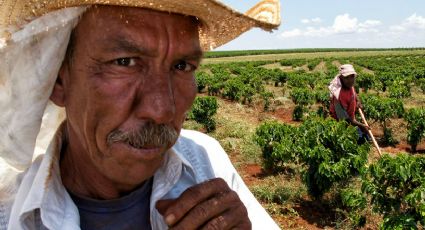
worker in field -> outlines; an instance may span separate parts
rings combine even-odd
[[[345,120],[350,124],[356,126],[358,131],[359,137],[359,143],[369,140],[368,132],[369,126],[357,121],[355,115],[357,108],[361,108],[361,104],[358,98],[354,88],[356,78],[357,74],[354,68],[351,64],[344,64],[339,67],[339,72],[336,76],[331,82],[329,86],[331,100],[330,107],[330,113],[333,118],[337,120]]]
[[[174,0],[1,0],[0,6],[0,230],[41,229],[59,230],[82,229],[96,230],[163,229],[280,229],[248,189],[232,165],[227,155],[216,140],[199,132],[182,130],[183,121],[195,98],[197,90],[194,74],[200,64],[203,52],[231,41],[250,28],[258,27],[270,31],[280,24],[280,0],[266,0],[257,4],[244,15],[216,0],[198,0],[194,1]]]

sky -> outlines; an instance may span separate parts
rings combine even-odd
[[[281,0],[281,13],[282,23],[279,28],[271,33],[257,29],[253,29],[245,33],[233,41],[215,50],[277,49],[312,48],[396,48],[425,47],[425,0]],[[221,0],[226,4],[243,13],[256,4],[259,0]]]

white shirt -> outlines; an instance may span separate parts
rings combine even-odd
[[[194,131],[182,130],[180,137],[174,146],[167,152],[164,162],[154,175],[150,207],[152,229],[168,229],[163,219],[154,206],[157,200],[171,198],[176,198],[189,187],[209,179],[220,177],[224,179],[233,190],[237,192],[240,198],[246,207],[253,229],[280,229],[251,193],[232,165],[227,155],[218,142],[207,135]],[[24,174],[17,193],[13,202],[0,202],[0,230],[40,229],[63,230],[80,229],[78,210],[62,183],[59,166],[59,159],[62,142],[62,134],[59,130],[45,154],[38,157]],[[8,223],[4,222],[9,219]]]

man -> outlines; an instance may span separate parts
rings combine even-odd
[[[358,127],[358,133],[360,138],[360,142],[365,142],[363,141],[368,140],[367,131],[369,127],[357,121],[355,117],[355,113],[357,108],[361,106],[354,88],[355,80],[357,74],[354,68],[351,64],[344,64],[339,67],[339,72],[337,76],[331,81],[329,88],[331,94],[330,113],[333,118],[339,120],[344,120],[353,125]]]
[[[279,3],[274,1],[261,2],[243,16],[214,0],[204,0],[185,2],[164,0],[151,2],[135,1],[34,1],[34,6],[22,1],[5,0],[1,2],[0,20],[2,39],[0,74],[0,104],[4,111],[0,118],[0,129],[3,137],[0,141],[0,172],[2,176],[0,188],[0,229],[223,229],[278,228],[249,191],[231,164],[226,154],[216,141],[198,132],[182,130],[182,123],[196,95],[194,72],[199,65],[203,50],[226,43],[253,26],[269,30],[279,25]],[[66,119],[62,123],[56,106],[46,105],[49,98],[56,105],[65,109]],[[50,142],[49,147],[32,162],[33,152],[44,150],[45,142]],[[51,127],[59,126],[52,139]],[[89,3],[105,4],[86,7]]]

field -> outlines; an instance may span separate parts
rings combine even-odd
[[[421,55],[425,54],[425,50],[391,50],[387,51],[381,50],[383,51],[355,51],[323,52],[291,53],[264,54],[256,55],[237,56],[229,57],[208,58],[203,61],[204,64],[214,64],[234,62],[259,61],[278,61],[284,59],[300,59],[331,58],[335,58],[362,57],[366,57],[389,56],[402,56]]]
[[[200,112],[193,111],[183,127],[205,132],[217,139],[225,149],[237,170],[256,197],[283,229],[391,229],[395,226],[403,226],[399,229],[423,229],[425,214],[425,183],[418,169],[425,169],[422,156],[425,151],[425,116],[415,116],[425,108],[425,50],[365,50],[357,51],[290,53],[279,53],[205,59],[197,75],[199,98],[215,97],[217,104],[209,108],[210,102],[205,102]],[[366,143],[360,147],[349,138],[353,130],[342,124],[327,119],[328,97],[327,85],[337,72],[337,67],[345,63],[353,64],[359,74],[356,85],[368,120],[384,154],[389,156],[381,157],[373,146]],[[315,133],[314,127],[330,127],[317,133],[319,145],[329,137],[347,136],[348,140],[340,140],[345,146],[327,146],[326,151],[339,157],[332,156],[328,166],[322,162],[317,163],[323,168],[315,172],[316,183],[305,179],[313,167],[313,156],[321,151],[309,151],[309,147],[324,149],[316,143],[303,148],[302,144],[311,143],[307,134],[303,136],[304,143],[298,142],[304,132],[308,134]],[[386,174],[375,170],[391,170],[384,165],[394,164],[402,170],[398,184],[393,184],[398,178],[379,178],[381,185],[392,191],[387,194],[377,186],[377,175]],[[283,132],[278,134],[282,138],[268,140],[261,146],[261,138],[270,139],[268,127],[295,133],[292,138]],[[345,161],[349,170],[331,168]],[[355,161],[346,155],[356,156]],[[396,171],[393,176],[398,176],[401,171]],[[375,198],[379,195],[387,199]],[[408,161],[409,168],[403,164]],[[326,166],[329,172],[324,174]]]

